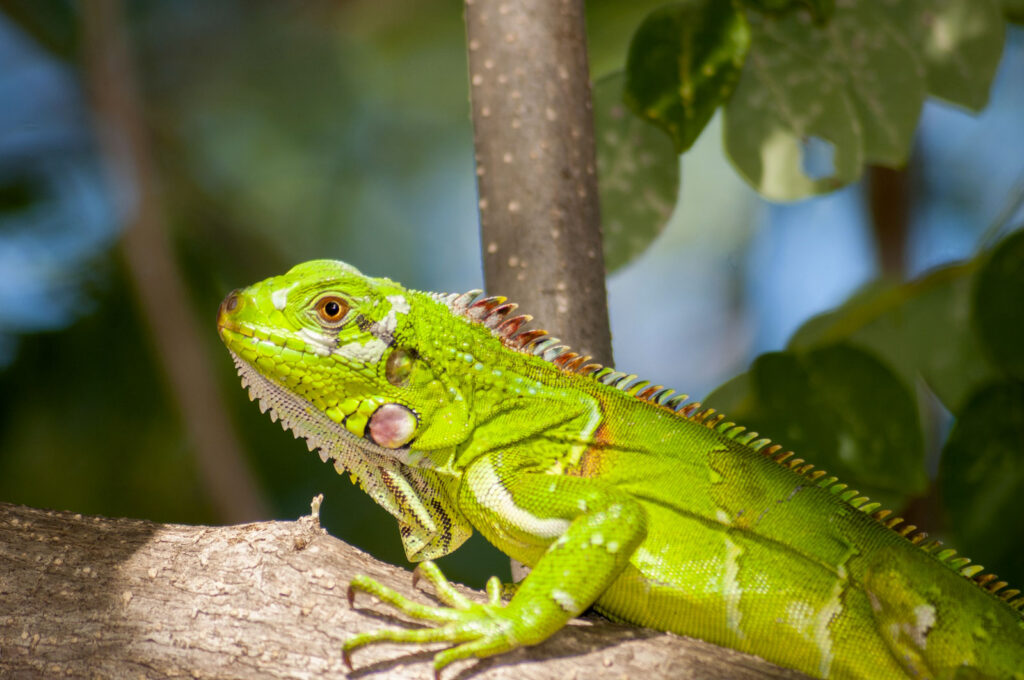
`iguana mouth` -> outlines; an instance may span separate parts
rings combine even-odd
[[[441,516],[451,518],[457,514],[457,510],[448,499],[437,495],[434,482],[424,478],[425,473],[405,465],[395,456],[395,452],[348,431],[344,426],[330,419],[314,405],[284,388],[263,374],[233,351],[229,349],[243,387],[247,389],[251,399],[258,402],[259,408],[296,437],[304,438],[310,451],[317,450],[322,462],[331,461],[338,474],[348,472],[352,480],[399,521],[404,544],[410,561],[446,554],[465,541],[472,532],[466,527],[449,522],[435,522],[431,514],[409,499],[417,497],[431,499],[432,507],[442,507]]]
[[[238,324],[231,319],[230,314],[234,312],[240,304],[241,298],[237,288],[226,296],[219,306],[217,316],[217,324],[218,332],[222,339],[226,341],[227,339],[224,334],[225,329],[231,331],[244,334]]]

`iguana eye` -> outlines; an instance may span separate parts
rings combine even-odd
[[[322,321],[328,324],[337,324],[345,317],[349,310],[348,304],[342,299],[336,296],[326,296],[318,301],[315,307],[318,315]]]

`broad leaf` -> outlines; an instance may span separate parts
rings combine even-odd
[[[1012,378],[1024,381],[1024,231],[1018,231],[1002,241],[983,265],[978,274],[973,299],[973,321],[985,349],[995,364]]]
[[[1024,385],[1017,383],[995,383],[973,395],[960,415],[943,450],[939,468],[939,483],[942,499],[953,521],[955,546],[965,554],[992,569],[999,569],[1003,577],[1019,584],[1024,577],[1024,551],[1020,550],[1024,535],[1024,444]]]
[[[987,101],[989,89],[1002,53],[1005,34],[1005,20],[998,0],[875,0],[881,12],[887,14],[890,28],[909,38],[925,67],[929,94],[976,111],[984,107]]]
[[[727,153],[741,175],[765,197],[774,200],[793,200],[833,190],[857,179],[863,160],[862,132],[854,106],[846,91],[845,84],[826,69],[815,56],[809,55],[788,38],[781,38],[757,29],[738,85],[726,109],[724,140]],[[816,160],[813,156],[817,145],[826,157]]]
[[[863,1],[846,5],[825,25],[809,32],[807,39],[808,47],[815,50],[837,79],[844,81],[860,122],[865,162],[893,167],[905,164],[925,96],[924,67],[909,41],[892,19],[877,8],[876,3]],[[795,30],[786,30],[781,36],[797,38]]]
[[[971,286],[976,264],[972,262],[939,269],[918,280],[904,284],[877,284],[865,289],[836,309],[808,320],[790,339],[789,348],[802,351],[843,341],[869,349],[881,357],[910,385],[921,376],[947,408],[956,414],[969,393],[994,376],[992,369],[982,354],[980,345],[968,321],[971,314]],[[942,328],[941,337],[936,337],[936,328]]]
[[[906,384],[873,354],[849,345],[835,344],[805,353],[785,352],[764,354],[755,361],[747,375],[726,383],[728,389],[711,394],[706,403],[725,410],[729,401],[736,410],[726,411],[728,418],[767,436],[881,502],[892,505],[922,490],[926,483],[923,442],[914,398]],[[742,395],[744,386],[751,390],[747,396]]]
[[[627,62],[626,101],[635,112],[665,129],[673,139],[678,152],[684,151],[692,145],[719,105],[728,99],[736,82],[750,42],[749,30],[745,17],[732,3],[721,0],[686,0],[657,9],[644,20],[632,39]]]
[[[1002,8],[1005,15],[1008,20],[1017,23],[1024,23],[1024,0],[1002,0]]]
[[[745,414],[752,413],[755,407],[754,400],[755,395],[750,380],[750,372],[744,372],[732,378],[718,387],[706,397],[703,403],[714,408],[718,411],[725,414],[731,420],[735,420]]]
[[[746,4],[762,12],[772,12],[779,13],[801,8],[808,10],[817,22],[827,21],[835,9],[835,0],[743,0]]]
[[[626,264],[642,253],[667,224],[674,208],[679,189],[679,160],[664,132],[632,113],[623,103],[624,74],[617,73],[595,82],[593,93],[598,174],[606,271],[610,272]]]
[[[826,24],[817,27],[797,12],[776,19],[751,13],[749,18],[754,38],[737,92],[726,108],[726,149],[746,177],[769,199],[789,200],[827,191],[858,178],[863,162],[895,166],[905,162],[925,94],[924,68],[909,39],[891,24],[890,18],[871,3],[859,2],[841,5]],[[813,148],[806,143],[818,137],[833,147],[833,160],[814,168]]]
[[[928,93],[975,110],[983,106],[1001,54],[1005,22],[996,0],[849,0],[836,6],[827,21],[812,22],[805,10],[766,14],[751,9],[746,12],[753,39],[739,84],[726,107],[725,148],[742,175],[765,197],[775,200],[794,200],[833,190],[860,177],[862,164],[871,163],[896,167],[906,162],[923,102]],[[749,5],[791,10],[795,2],[779,0],[750,0]]]

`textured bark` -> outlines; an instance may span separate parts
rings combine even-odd
[[[0,504],[0,678],[100,677],[105,678],[340,678],[345,672],[339,647],[348,634],[404,623],[364,594],[351,609],[346,600],[347,581],[361,572],[413,597],[430,599],[413,591],[408,571],[380,562],[324,533],[315,518],[222,527],[170,525],[139,520],[93,517]],[[686,638],[613,623],[592,616],[576,621],[543,644],[486,660],[461,662],[445,672],[445,677],[506,678],[721,678],[752,679],[804,677],[753,657]],[[392,678],[429,678],[432,652],[415,647],[380,645],[355,652],[353,677]],[[483,600],[483,593],[462,589],[473,598]]]
[[[582,0],[466,0],[466,20],[485,280],[488,293],[505,295],[542,321],[549,332],[600,361],[611,365],[612,357],[605,288],[591,103]]]

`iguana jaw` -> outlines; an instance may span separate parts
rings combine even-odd
[[[338,472],[346,469],[353,472],[362,466],[353,463],[355,458],[363,459],[394,455],[375,442],[351,431],[344,416],[334,420],[322,409],[303,395],[283,384],[279,372],[283,363],[277,355],[287,351],[288,337],[267,331],[272,326],[253,298],[252,288],[231,292],[221,304],[218,315],[218,331],[234,362],[243,386],[248,389],[250,399],[258,402],[261,410],[296,436],[305,439],[310,451],[317,449],[322,460],[332,459]],[[307,351],[316,352],[317,347],[307,344]],[[255,365],[267,361],[266,368]]]
[[[258,402],[261,412],[268,413],[272,421],[280,421],[283,429],[291,431],[295,437],[304,439],[310,451],[317,450],[322,461],[333,460],[338,473],[344,471],[345,453],[387,455],[388,451],[363,438],[357,437],[329,418],[312,404],[268,378],[233,351],[229,349],[243,387],[247,389],[251,400]]]

